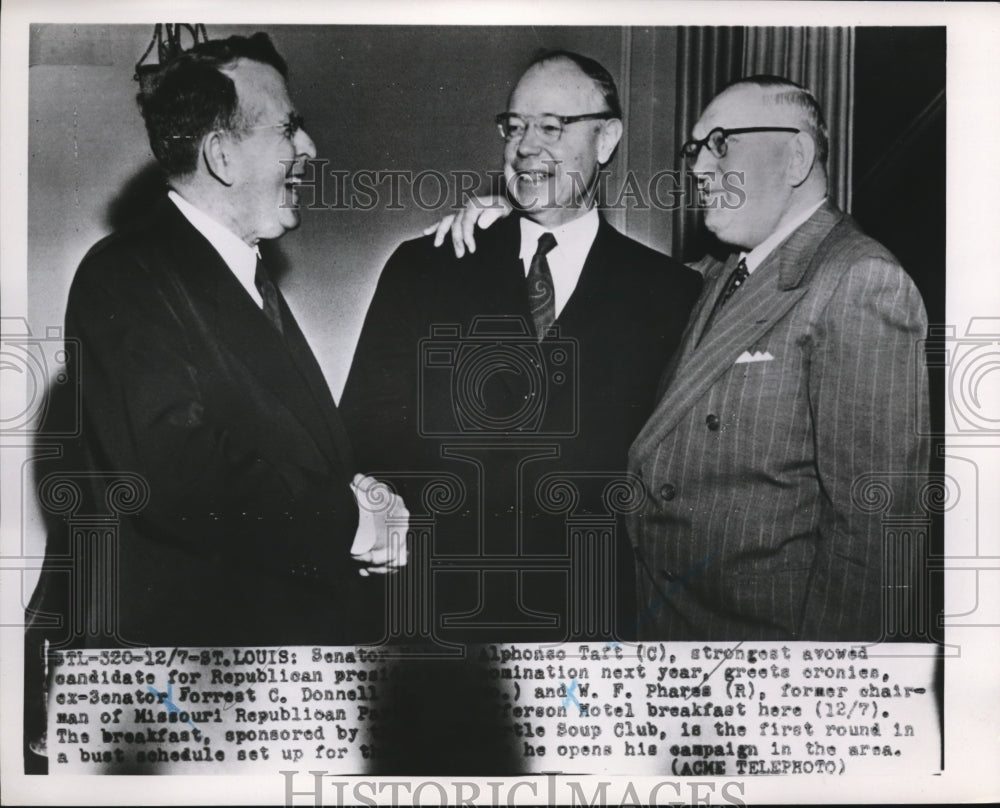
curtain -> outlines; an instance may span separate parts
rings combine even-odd
[[[742,74],[744,29],[735,27],[685,27],[680,29],[677,47],[677,87],[676,94],[675,143],[678,147],[688,139],[693,126],[709,101],[725,86]],[[700,213],[682,205],[673,211],[672,255],[683,260],[693,260],[704,254],[708,248],[708,238],[702,226]],[[675,170],[685,172],[684,161],[675,153]],[[685,173],[681,173],[686,187],[691,184]]]
[[[812,89],[824,113],[830,134],[830,154],[828,162],[830,197],[843,210],[850,212],[853,127],[854,60],[854,30],[847,28],[731,28],[690,27],[681,29],[678,40],[676,142],[683,143],[690,137],[691,129],[708,102],[727,84],[739,78],[764,73],[782,76]],[[700,214],[696,210],[680,209],[673,212],[672,255],[688,261],[696,259],[712,248],[712,243],[701,224]],[[674,164],[680,172],[684,168],[679,156]]]
[[[828,162],[829,196],[843,211],[850,212],[852,192],[851,178],[853,129],[854,63],[854,30],[849,28],[747,28],[743,58],[743,74],[748,76],[763,73],[782,76],[809,88],[817,99],[824,113],[830,136],[830,153]]]

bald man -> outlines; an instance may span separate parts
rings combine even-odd
[[[927,378],[917,347],[926,332],[925,308],[914,284],[887,249],[867,236],[827,199],[827,133],[820,108],[810,91],[779,77],[759,76],[737,81],[711,101],[682,151],[699,180],[707,228],[731,251],[728,259],[701,262],[705,285],[679,349],[662,382],[659,404],[630,449],[629,468],[643,479],[647,495],[643,507],[629,517],[629,532],[638,551],[640,607],[649,610],[639,637],[675,640],[877,640],[882,638],[887,575],[881,513],[866,500],[865,487],[879,486],[897,517],[921,513],[916,494],[929,465]]]

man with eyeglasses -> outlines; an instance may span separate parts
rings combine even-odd
[[[594,194],[601,168],[611,160],[624,130],[615,81],[601,65],[584,55],[561,51],[542,55],[527,68],[510,95],[508,110],[495,117],[503,143],[504,175],[515,214],[482,234],[476,252],[457,257],[426,238],[403,244],[386,264],[367,316],[341,404],[363,469],[389,473],[412,507],[428,477],[460,480],[463,502],[450,513],[434,513],[433,631],[439,639],[557,641],[570,636],[612,636],[615,630],[606,612],[585,625],[570,625],[571,599],[590,599],[597,587],[615,591],[620,633],[635,634],[633,559],[621,529],[611,557],[599,564],[610,580],[579,583],[567,566],[569,521],[616,518],[607,493],[623,477],[628,446],[653,408],[659,372],[676,345],[701,282],[696,273],[615,231],[597,211]],[[566,479],[578,498],[570,510],[559,510],[556,478]]]
[[[138,223],[97,243],[85,257],[72,283],[66,317],[67,338],[80,344],[78,362],[70,368],[81,389],[82,423],[79,441],[68,443],[64,474],[86,491],[80,513],[105,513],[118,498],[122,515],[109,580],[91,581],[80,557],[73,571],[58,567],[69,554],[65,523],[50,532],[47,565],[29,612],[34,616],[61,614],[64,623],[48,634],[54,645],[144,644],[170,646],[335,644],[369,640],[356,599],[372,573],[387,573],[405,562],[406,509],[393,496],[381,512],[362,507],[376,481],[356,474],[347,435],[321,370],[293,315],[261,261],[258,245],[299,226],[297,183],[315,148],[288,96],[286,64],[266,34],[202,42],[163,67],[152,90],[139,98],[152,149],[170,189]]]
[[[917,499],[929,466],[927,380],[919,349],[928,324],[919,292],[893,256],[827,199],[827,133],[820,108],[810,91],[782,78],[762,76],[740,80],[719,94],[703,112],[682,152],[698,179],[707,228],[732,252],[724,262],[709,258],[699,264],[706,283],[679,350],[664,377],[659,403],[631,448],[629,468],[643,479],[649,497],[629,519],[629,531],[638,549],[640,603],[659,605],[640,629],[641,637],[675,640],[803,640],[874,641],[883,637],[883,601],[898,594],[884,588],[919,582],[897,578],[900,546],[885,544],[883,520],[923,514]]]

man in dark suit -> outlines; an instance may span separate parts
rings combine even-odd
[[[631,447],[629,469],[644,481],[648,498],[629,518],[629,532],[638,549],[640,599],[651,615],[640,629],[640,637],[673,640],[879,640],[883,635],[884,582],[896,573],[884,559],[905,548],[886,544],[879,499],[891,518],[919,514],[918,491],[929,469],[927,377],[918,348],[927,326],[920,294],[893,256],[827,200],[827,136],[821,110],[810,92],[784,79],[765,76],[741,80],[715,97],[699,119],[683,152],[700,180],[707,228],[732,252],[724,263],[710,258],[701,263],[705,286],[680,347],[664,378],[659,404]]]
[[[66,337],[79,343],[79,361],[73,368],[83,394],[80,441],[68,447],[61,474],[52,479],[80,492],[82,513],[102,514],[125,502],[105,580],[87,580],[77,538],[68,539],[64,526],[50,534],[45,570],[29,612],[29,623],[56,613],[63,623],[47,635],[53,647],[119,644],[197,645],[348,643],[367,638],[353,599],[369,572],[385,572],[405,562],[405,508],[393,497],[383,511],[359,509],[356,494],[369,491],[375,480],[355,475],[350,445],[339,414],[320,369],[291,312],[260,261],[258,242],[279,237],[299,224],[297,184],[315,149],[288,95],[285,63],[264,33],[199,44],[164,67],[154,88],[140,99],[152,149],[171,186],[144,220],[95,244],[82,262],[71,287],[66,318]]]
[[[504,169],[510,197],[519,212],[482,235],[476,253],[458,258],[423,239],[403,244],[386,264],[365,322],[343,398],[343,409],[363,470],[389,477],[400,489],[414,514],[429,478],[451,481],[458,494],[451,510],[425,509],[434,522],[433,538],[423,552],[432,561],[427,605],[433,604],[432,632],[438,639],[559,641],[569,636],[613,636],[616,597],[619,633],[635,633],[633,564],[627,543],[615,524],[628,446],[651,411],[660,370],[674,349],[700,284],[696,273],[616,232],[597,212],[592,195],[600,167],[611,159],[622,133],[621,108],[613,79],[597,62],[576,54],[556,51],[534,61],[512,91],[508,111],[496,117],[504,143]]]

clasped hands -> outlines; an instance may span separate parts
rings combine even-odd
[[[401,497],[392,492],[387,485],[369,476],[358,473],[354,477],[350,487],[359,507],[359,524],[351,550],[352,557],[364,565],[358,571],[363,576],[394,573],[408,562],[407,535],[410,515]],[[511,207],[504,199],[494,197],[470,200],[465,209],[457,215],[452,214],[425,230],[425,234],[435,233],[435,246],[440,246],[450,231],[456,256],[462,257],[467,247],[470,253],[475,251],[474,230],[477,224],[484,228],[510,213]]]
[[[407,537],[410,515],[401,497],[391,491],[387,485],[367,475],[355,474],[350,487],[359,507],[359,524],[351,550],[352,557],[364,565],[359,570],[360,575],[395,573],[408,562]]]

